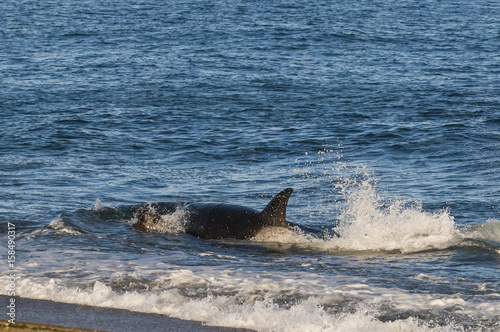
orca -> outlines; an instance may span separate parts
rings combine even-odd
[[[223,203],[192,203],[185,206],[183,215],[184,220],[185,232],[190,235],[203,239],[249,239],[255,236],[264,229],[271,228],[290,229],[290,226],[286,220],[286,210],[289,199],[293,191],[291,187],[282,191],[272,199],[268,205],[260,212],[252,208],[243,206]],[[147,230],[149,225],[157,223],[161,220],[161,216],[156,212],[148,208],[142,208],[136,212],[135,217],[136,223],[132,226],[138,230]]]

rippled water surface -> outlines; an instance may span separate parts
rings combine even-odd
[[[495,1],[168,1],[148,0],[78,1],[4,1],[0,5],[0,187],[0,214],[4,243],[7,239],[7,221],[16,225],[18,296],[158,313],[212,324],[268,331],[494,331],[500,329],[500,27],[500,5]],[[279,191],[287,187],[295,188],[286,214],[298,235],[271,234],[268,238],[245,240],[200,240],[184,233],[181,205],[188,202],[223,201],[262,209]],[[162,213],[161,227],[146,233],[133,230],[134,211],[150,202]]]

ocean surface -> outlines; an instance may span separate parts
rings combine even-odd
[[[272,331],[500,331],[500,2],[493,0],[420,1],[362,0],[256,1],[84,0],[18,1],[4,0],[0,4],[0,239],[4,252],[0,272],[5,281],[11,272],[7,263],[8,223],[15,225],[16,296],[156,313],[216,325]],[[295,188],[286,214],[297,235],[276,234],[248,240],[202,240],[184,233],[181,205],[190,202],[219,201],[263,209],[273,196],[288,187]],[[135,210],[147,205],[162,210],[162,226],[146,233],[132,229]]]

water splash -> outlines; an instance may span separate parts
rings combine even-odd
[[[157,210],[150,203],[144,208],[153,216],[159,216],[158,220],[156,217],[146,219],[141,223],[145,230],[151,232],[161,233],[165,233],[175,235],[185,231],[186,219],[186,211],[179,208],[174,211],[170,213],[164,214],[158,214]],[[138,217],[136,213],[132,221],[134,224],[138,222]]]
[[[474,241],[480,241],[490,247],[498,249],[500,248],[500,220],[494,219],[488,219],[485,223],[477,224],[463,230],[461,235],[466,239],[470,239]],[[500,249],[495,251],[500,254]]]
[[[434,212],[427,212],[423,210],[421,202],[402,200],[389,200],[383,196],[377,186],[377,178],[373,175],[373,171],[364,165],[354,166],[342,161],[342,156],[332,150],[325,149],[318,151],[316,160],[309,159],[303,163],[303,167],[298,166],[293,171],[300,174],[296,177],[298,183],[305,184],[312,181],[315,188],[325,188],[320,199],[315,197],[316,204],[307,206],[309,220],[314,222],[317,218],[324,226],[329,223],[334,226],[326,229],[322,239],[302,238],[302,242],[308,242],[327,250],[350,251],[383,251],[407,253],[447,248],[458,244],[463,237],[460,231],[456,227],[453,216],[446,210]]]
[[[64,222],[64,218],[60,216],[50,222],[49,227],[50,228],[54,230],[59,234],[78,235],[83,235],[82,233],[76,230],[72,227],[66,223]]]
[[[260,242],[268,242],[289,243],[300,242],[303,238],[303,234],[298,227],[291,228],[277,227],[267,227],[259,231],[253,238],[252,236],[251,241]]]
[[[454,218],[445,210],[432,213],[423,211],[421,203],[411,203],[401,200],[397,200],[387,203],[378,193],[376,187],[376,180],[371,177],[364,168],[360,168],[350,177],[337,183],[336,186],[344,196],[345,206],[339,217],[338,225],[333,229],[334,234],[325,242],[330,246],[350,250],[398,251],[405,253],[435,249],[443,249],[457,244],[460,239],[459,233],[455,227]]]

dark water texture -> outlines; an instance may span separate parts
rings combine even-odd
[[[223,163],[242,165],[295,156],[342,142],[345,158],[380,168],[381,174],[405,167],[409,175],[405,185],[421,186],[410,181],[426,172],[423,181],[440,197],[443,184],[451,191],[467,188],[478,205],[487,205],[498,188],[491,188],[490,176],[497,180],[499,108],[499,54],[498,3],[485,1],[452,3],[429,1],[416,4],[411,1],[341,1],[333,3],[320,1],[224,2],[93,1],[13,2],[3,3],[1,108],[3,121],[1,149],[6,185],[37,186],[30,191],[41,192],[47,187],[79,187],[83,181],[101,196],[110,187],[121,191],[132,184],[122,181],[123,175],[140,187],[156,182],[142,176],[151,169],[179,167],[189,164],[188,169]],[[41,173],[37,181],[22,182],[23,174]],[[480,183],[470,181],[469,172],[480,173]],[[492,213],[492,207],[481,206],[485,213]],[[103,178],[108,188],[98,188]],[[162,178],[169,173],[151,175]]]
[[[168,1],[148,0],[20,1],[4,0],[0,9],[0,219],[16,223],[26,246],[20,254],[27,263],[38,260],[36,252],[73,246],[80,262],[89,260],[91,250],[111,255],[102,258],[103,267],[153,256],[181,269],[204,264],[215,268],[233,266],[258,274],[317,271],[317,280],[345,274],[367,279],[370,287],[396,287],[414,294],[462,294],[470,303],[494,302],[498,289],[499,239],[494,238],[500,214],[500,6],[499,1],[366,1]],[[482,226],[481,237],[473,236],[441,249],[423,247],[408,257],[398,249],[393,252],[334,250],[295,244],[262,246],[250,243],[204,243],[183,234],[137,234],[129,227],[133,208],[148,202],[224,201],[261,208],[282,188],[295,187],[288,211],[288,218],[319,238],[325,229],[334,234],[350,201],[345,193],[357,186],[367,178],[380,197],[368,201],[378,209],[390,209],[397,198],[422,205],[421,221],[444,210],[454,219],[457,229]],[[492,317],[466,319],[449,306],[443,311],[377,309],[377,319],[386,322],[412,317],[445,326],[451,322],[470,329],[493,329],[499,325]],[[24,267],[25,278],[72,278],[84,285],[99,280],[120,293],[130,289],[105,272],[62,272],[64,263],[75,261],[74,255],[61,253],[54,265]],[[371,300],[346,298],[343,303],[321,303],[329,314],[357,309],[357,303]],[[273,299],[296,303],[314,296],[306,291]],[[81,235],[58,233],[51,221],[57,219]],[[235,255],[236,259],[200,258],[199,253],[213,251],[222,255]],[[425,278],[438,273],[447,281],[468,280],[461,283],[436,283]],[[193,296],[201,299],[218,290],[206,289]],[[138,287],[150,287],[153,279],[146,275]],[[98,197],[105,209],[91,209]],[[350,188],[346,180],[360,177]]]

